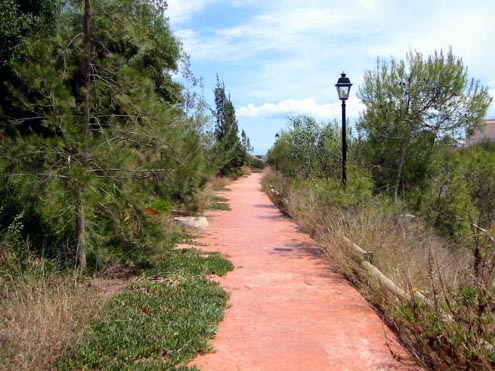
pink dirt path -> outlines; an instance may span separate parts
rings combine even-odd
[[[203,249],[223,252],[233,263],[236,269],[218,281],[231,295],[225,318],[220,324],[217,336],[212,342],[215,352],[195,359],[192,363],[205,371],[376,371],[420,370],[410,362],[399,362],[392,356],[389,347],[402,357],[409,358],[394,336],[356,290],[340,276],[330,270],[328,264],[319,254],[319,250],[314,241],[300,231],[295,223],[282,215],[261,190],[259,173],[234,182],[222,196],[229,198],[230,212],[215,212],[208,215],[210,225],[207,229],[207,236],[199,240],[209,245]]]

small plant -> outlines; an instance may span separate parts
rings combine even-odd
[[[211,203],[208,207],[209,210],[216,210],[227,211],[231,211],[231,209],[228,203],[218,202],[213,202],[215,203]]]
[[[211,187],[213,190],[214,191],[224,191],[228,190],[227,187],[232,181],[231,180],[231,179],[224,177],[216,177],[211,180]]]

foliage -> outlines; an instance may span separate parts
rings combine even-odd
[[[341,146],[341,132],[337,122],[323,123],[317,123],[313,118],[306,116],[290,117],[287,130],[280,134],[273,147],[269,150],[266,162],[289,177],[322,178],[338,180],[341,176],[342,151]],[[348,133],[349,153],[350,160],[356,163],[359,143],[352,135],[351,129]]]
[[[251,153],[254,149],[251,144],[250,140],[246,133],[244,129],[243,129],[241,133],[241,141],[242,145],[246,151],[247,153]]]
[[[218,323],[222,318],[227,299],[227,295],[218,284],[207,280],[204,276],[210,274],[225,274],[234,267],[217,254],[210,254],[206,257],[202,256],[198,250],[171,250],[158,264],[152,273],[143,275],[132,283],[127,291],[114,298],[107,308],[101,320],[94,324],[83,339],[67,350],[65,356],[57,363],[56,370],[71,370],[76,369],[99,370],[131,369],[136,370],[192,370],[186,364],[199,353],[211,351],[208,340],[214,336]]]
[[[263,170],[265,167],[266,166],[265,159],[259,156],[251,156],[249,159],[249,166],[254,170]]]
[[[461,59],[456,58],[451,49],[445,54],[441,51],[425,58],[421,53],[412,51],[407,54],[405,60],[379,60],[376,70],[367,71],[359,95],[366,108],[361,118],[359,126],[366,139],[366,156],[372,167],[375,180],[379,188],[385,187],[393,191],[396,201],[399,194],[405,194],[406,190],[422,185],[435,170],[429,167],[432,148],[441,139],[447,136],[458,137],[471,132],[480,125],[491,99],[486,88],[474,79],[468,80],[467,70]],[[417,170],[422,164],[424,169]]]
[[[23,214],[25,228],[22,233],[32,250],[49,257],[59,258],[72,266],[76,254],[81,253],[82,241],[93,269],[114,252],[122,258],[132,259],[156,246],[161,232],[155,222],[146,216],[144,211],[149,199],[161,199],[183,204],[190,210],[196,209],[198,191],[213,172],[203,147],[203,119],[196,116],[187,117],[179,107],[182,103],[181,86],[172,80],[172,75],[178,68],[182,57],[180,44],[173,34],[163,14],[163,2],[98,0],[91,1],[90,38],[83,38],[84,10],[81,1],[67,1],[61,9],[62,16],[57,18],[54,30],[37,30],[22,37],[23,57],[10,61],[16,80],[6,81],[9,90],[8,117],[4,115],[0,128],[2,157],[0,161],[2,181],[0,192],[5,196],[1,201],[4,211],[0,218],[0,231],[8,226],[16,215]],[[89,86],[86,81],[87,73],[83,62],[89,55],[90,63]]]
[[[441,232],[451,237],[462,245],[469,244],[473,223],[483,228],[492,228],[495,218],[494,212],[495,208],[495,176],[493,164],[495,153],[494,147],[492,143],[487,142],[467,148],[453,149],[449,147],[438,147],[438,168],[437,175],[428,182],[420,192],[410,194],[408,198],[410,207],[426,217]]]

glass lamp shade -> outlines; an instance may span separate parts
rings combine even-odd
[[[350,89],[352,85],[352,84],[349,79],[346,75],[345,73],[342,73],[340,79],[339,77],[337,84],[334,86],[336,86],[340,101],[341,100],[347,100],[349,97]]]

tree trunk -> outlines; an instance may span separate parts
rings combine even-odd
[[[88,142],[90,131],[90,100],[91,78],[91,31],[90,27],[91,15],[90,0],[85,0],[84,15],[84,41],[85,47],[84,70],[84,118],[82,131],[83,137],[81,164],[84,168],[87,164],[88,152]],[[86,268],[86,226],[83,197],[84,191],[84,186],[81,181],[77,190],[77,214],[76,218],[77,232],[77,240],[76,263],[79,268],[84,271]]]
[[[77,229],[77,241],[76,260],[76,264],[83,272],[86,268],[86,247],[85,224],[84,207],[82,199],[82,190],[78,188],[77,197],[77,213],[76,217]]]
[[[399,165],[398,163],[396,182],[395,181],[393,200],[394,198],[394,203],[397,203],[398,199],[399,191],[401,185],[402,179],[402,172],[405,161],[407,148],[406,144],[402,141],[400,148],[400,152]]]

